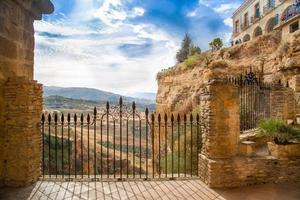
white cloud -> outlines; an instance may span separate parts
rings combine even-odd
[[[224,24],[230,27],[233,27],[232,20],[232,19],[233,18],[229,17],[223,20]]]
[[[235,3],[227,3],[223,4],[219,4],[221,5],[213,9],[218,13],[222,13],[220,14],[227,12],[231,12],[239,7],[239,4]]]
[[[81,18],[74,17],[75,14],[68,17],[62,17],[58,20],[52,21],[39,21],[35,22],[36,36],[35,78],[46,85],[65,86],[91,87],[125,94],[129,92],[137,92],[141,91],[156,92],[157,87],[155,77],[158,71],[171,65],[175,64],[175,51],[179,44],[178,40],[159,28],[151,24],[140,23],[136,24],[129,23],[127,19],[144,15],[145,9],[138,7],[131,9],[126,9],[122,4],[122,0],[107,0],[102,3],[101,8],[90,8],[84,12],[92,12],[87,22],[83,23]],[[125,44],[143,45],[150,42],[152,49],[142,56],[136,57],[128,57],[119,47]],[[89,26],[89,20],[97,20],[96,26]],[[81,13],[80,6],[76,5],[76,12]]]

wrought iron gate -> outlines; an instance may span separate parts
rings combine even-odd
[[[230,81],[239,87],[240,105],[240,131],[244,131],[256,128],[259,121],[263,119],[267,119],[271,117],[271,105],[270,100],[271,90],[272,84],[264,82],[259,78],[256,75],[251,69],[250,72],[245,74],[241,74],[240,77],[230,78]]]
[[[159,178],[165,178],[170,179],[175,178],[196,177],[198,174],[198,153],[200,152],[201,144],[200,116],[191,114],[165,115],[150,113],[148,109],[143,112],[138,112],[134,102],[130,108],[124,104],[121,97],[118,106],[111,106],[108,102],[104,108],[100,109],[95,108],[93,113],[83,114],[79,115],[75,114],[43,113],[41,120],[42,146],[42,173],[43,178],[86,179],[98,180],[111,179],[117,180],[132,179],[141,179],[145,180]]]

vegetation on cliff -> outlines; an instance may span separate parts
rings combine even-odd
[[[157,100],[157,112],[191,112],[199,103],[199,95],[204,83],[213,78],[219,77],[236,76],[244,73],[251,68],[255,71],[257,75],[264,79],[264,81],[271,82],[281,80],[283,83],[289,81],[294,74],[300,73],[300,32],[296,32],[290,41],[282,40],[280,31],[273,31],[272,33],[264,35],[250,41],[227,48],[222,48],[215,51],[210,50],[199,54],[189,56],[182,62],[162,71],[157,74],[158,87]]]

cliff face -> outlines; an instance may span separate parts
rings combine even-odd
[[[290,87],[296,88],[297,76],[300,72],[300,31],[295,33],[291,42],[283,42],[280,32],[273,32],[272,34],[262,36],[252,41],[218,51],[213,53],[207,52],[197,56],[173,67],[158,74],[157,112],[188,112],[196,109],[199,104],[199,93],[204,83],[211,78],[220,77],[225,77],[229,75],[236,76],[252,68],[263,80],[268,82],[281,80],[285,84],[288,80]]]

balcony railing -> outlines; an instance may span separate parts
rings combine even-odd
[[[281,18],[281,22],[283,23],[296,16],[300,14],[300,1],[299,3],[292,5],[286,9],[286,11],[282,14]]]
[[[197,177],[198,173],[198,155],[200,151],[201,144],[200,115],[182,114],[174,115],[150,113],[148,109],[143,112],[138,112],[134,102],[130,108],[123,104],[122,99],[120,99],[119,105],[112,106],[107,102],[106,107],[101,110],[95,108],[93,113],[86,115],[47,113],[42,115],[41,123],[42,145],[42,173],[44,178],[48,178],[55,179],[60,178],[69,179],[85,179],[92,178],[93,180],[108,179],[114,179],[118,180],[138,178],[143,179],[165,178],[170,179],[174,178]]]
[[[275,8],[275,3],[269,3],[263,7],[263,13],[266,14]]]

